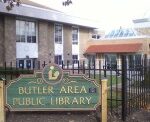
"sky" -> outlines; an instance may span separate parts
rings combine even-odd
[[[145,18],[150,18],[150,0],[72,0],[73,4],[70,5],[66,7],[61,5],[63,0],[31,0],[33,1],[47,6],[51,8],[56,9],[70,15],[88,19],[93,21],[99,23],[99,27],[100,29],[109,30],[114,28],[125,27],[125,28],[132,27],[133,25],[132,20],[136,19]]]

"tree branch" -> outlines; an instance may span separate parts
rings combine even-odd
[[[21,4],[21,0],[4,0],[4,4],[5,3],[9,4],[6,6],[6,9],[9,10],[7,11],[12,10],[13,6],[14,8],[14,4],[15,2],[17,7],[18,6]]]
[[[64,7],[65,6],[70,6],[68,5],[72,4],[72,0],[67,0],[62,3]]]

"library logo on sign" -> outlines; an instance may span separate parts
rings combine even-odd
[[[43,76],[42,74],[44,81],[45,79],[45,83],[46,82],[49,84],[56,84],[60,82],[62,78],[62,69],[58,66],[53,64],[49,66],[46,66],[43,70],[43,74],[42,72]]]

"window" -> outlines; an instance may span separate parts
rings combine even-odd
[[[59,65],[63,64],[62,63],[62,55],[56,55],[55,58],[55,63]]]
[[[115,54],[106,54],[104,55],[105,59],[105,65],[104,63],[105,67],[105,68],[110,69],[116,69],[118,67],[116,66],[117,60],[117,55]]]
[[[78,63],[78,55],[72,55],[73,63],[76,64]]]
[[[102,37],[98,34],[92,34],[92,38],[95,39],[100,39]]]
[[[27,21],[20,20],[16,20],[16,39],[17,37],[16,42],[23,42],[32,43],[36,43],[36,29],[35,24],[36,26],[35,22]]]
[[[136,54],[132,55],[129,55],[129,61],[128,59],[129,65],[129,67],[132,68],[133,66],[137,67],[135,66],[140,66],[142,63],[142,55],[140,54]]]
[[[62,25],[58,24],[55,24],[55,43],[62,44]]]
[[[96,55],[89,55],[87,56],[88,60],[88,63],[91,63],[89,64],[91,68],[93,68],[95,63]]]
[[[142,62],[142,55],[140,54],[136,54],[135,57],[135,66],[141,66]]]
[[[36,60],[34,59],[17,59],[17,67],[20,68],[25,68],[29,69],[33,68],[33,62]]]
[[[78,44],[78,30],[80,30],[76,27],[72,27],[72,44]]]
[[[24,68],[24,60],[19,60],[19,68]]]

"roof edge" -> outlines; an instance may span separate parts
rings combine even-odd
[[[146,22],[150,22],[150,18],[144,18],[140,19],[137,19],[133,20],[133,23],[137,23]]]
[[[93,45],[89,45],[85,51],[84,55],[85,54],[94,53],[130,53],[139,52],[141,50],[142,44],[143,43],[131,43],[129,44],[125,43],[123,44],[107,44]]]
[[[10,11],[7,10],[6,7],[7,4],[3,3],[0,2],[0,13],[13,15],[27,17],[39,19],[44,20],[50,21],[54,21],[67,24],[75,25],[84,27],[91,28],[95,29],[98,28],[98,23],[84,19],[81,18],[68,15],[67,15],[64,13],[52,10],[39,8],[34,8],[29,6],[23,5],[23,4],[18,7],[15,7]]]

